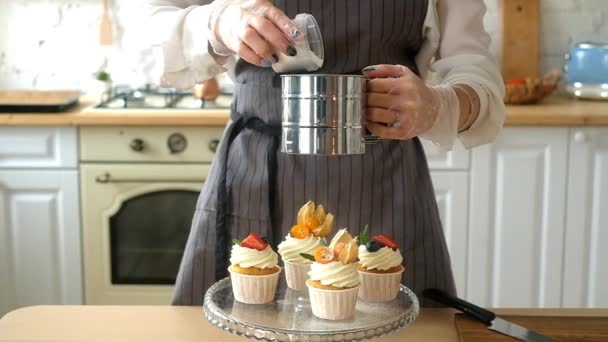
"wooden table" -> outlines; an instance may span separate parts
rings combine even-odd
[[[228,333],[211,325],[202,314],[202,307],[134,306],[37,306],[11,312],[0,320],[0,341],[224,341],[228,342],[246,341],[246,339]],[[449,309],[423,309],[415,325],[377,340],[385,342],[401,342],[434,341],[457,342],[458,338],[454,325],[454,311]],[[528,309],[513,309],[511,310],[496,310],[497,313],[520,315],[574,316],[593,317],[608,317],[608,309],[568,309],[550,310]]]

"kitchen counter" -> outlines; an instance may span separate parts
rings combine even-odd
[[[156,125],[215,126],[224,126],[228,120],[229,110],[147,110],[135,109],[115,110],[99,109],[93,108],[94,102],[83,99],[80,104],[69,112],[60,114],[20,114],[0,113],[0,125],[52,126],[117,125],[123,125],[152,126]],[[603,102],[591,101],[581,101],[560,97],[552,97],[538,105],[508,106],[507,111],[506,125],[559,126],[591,126],[608,125],[608,101]]]
[[[210,324],[202,314],[202,307],[133,306],[38,306],[13,311],[0,320],[0,341],[161,341],[246,341],[246,339],[230,334]],[[450,309],[423,309],[419,318],[414,325],[377,340],[386,342],[409,341],[436,341],[455,342],[459,340],[454,324],[454,311]],[[608,309],[502,309],[495,312],[512,315],[578,316],[587,317],[608,317]]]

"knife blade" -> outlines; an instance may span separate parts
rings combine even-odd
[[[534,331],[507,321],[497,316],[492,312],[459,298],[454,297],[439,289],[431,288],[423,291],[423,296],[429,299],[456,309],[473,318],[485,324],[489,329],[497,332],[517,339],[522,341],[533,342],[558,342],[555,339],[545,336]]]

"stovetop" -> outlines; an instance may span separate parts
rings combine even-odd
[[[192,90],[184,90],[169,88],[163,88],[152,86],[147,86],[140,88],[135,88],[127,86],[116,86],[109,92],[104,95],[104,100],[95,108],[108,109],[171,109],[190,110],[211,109],[228,109],[232,100],[232,94],[220,94],[216,100],[202,100],[194,97]]]

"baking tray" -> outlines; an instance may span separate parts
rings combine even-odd
[[[80,92],[68,90],[64,91],[19,90],[0,90],[0,113],[58,113],[67,111],[78,104]]]

